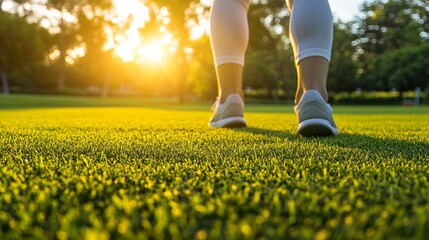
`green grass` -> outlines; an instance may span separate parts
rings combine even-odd
[[[22,96],[0,97],[0,155],[0,239],[172,239],[312,239],[336,238],[341,239],[427,239],[429,233],[429,108],[379,107],[336,107],[336,119],[341,135],[334,138],[307,139],[295,136],[296,122],[290,106],[248,106],[247,119],[250,127],[237,130],[208,128],[209,105],[171,105],[164,103],[153,104],[134,99],[69,99],[68,106],[61,106],[63,98],[47,98],[56,101],[46,104],[46,97]],[[34,102],[30,107],[18,99]]]

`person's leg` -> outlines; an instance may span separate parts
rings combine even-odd
[[[305,136],[322,136],[337,135],[338,131],[332,116],[332,108],[327,104],[328,96],[326,85],[333,40],[333,19],[328,0],[288,0],[287,2],[291,10],[290,31],[290,35],[296,62],[298,77],[298,85],[295,100],[296,105],[295,110],[298,120],[298,133]]]
[[[327,79],[329,68],[329,62],[325,58],[321,57],[309,57],[304,59],[299,63],[297,67],[298,79],[298,84],[299,88],[297,90],[295,98],[295,103],[297,103],[301,98],[304,92],[311,90],[315,90],[321,94],[325,101],[328,101],[328,94],[326,86],[327,84]]]
[[[242,78],[245,54],[248,43],[249,34],[247,18],[247,12],[250,4],[250,0],[214,0],[211,10],[210,24],[212,48],[215,60],[217,74],[219,98],[222,104],[230,94],[240,94],[242,97]]]
[[[295,55],[295,60],[297,65],[298,81],[298,85],[295,100],[296,104],[307,90],[315,90],[320,93],[325,100],[328,101],[328,95],[326,87],[327,77],[329,69],[329,63],[331,55],[333,36],[333,19],[329,4],[327,0],[288,0],[288,4],[291,11],[290,34]]]
[[[215,61],[218,84],[218,100],[215,104],[214,113],[209,122],[209,126],[220,127],[242,127],[247,125],[244,119],[244,106],[242,90],[242,79],[245,53],[247,48],[249,35],[247,17],[247,12],[250,4],[250,0],[214,0],[211,10],[210,24],[212,49]]]
[[[216,69],[218,84],[218,96],[221,103],[224,103],[228,96],[232,94],[238,94],[244,99],[242,88],[243,65],[227,63],[225,64],[219,65]]]

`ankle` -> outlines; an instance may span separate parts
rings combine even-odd
[[[299,89],[296,91],[294,103],[296,104],[294,105],[298,104],[298,103],[300,100],[304,92],[305,91],[301,88],[297,88]]]
[[[328,93],[326,89],[324,88],[317,88],[313,89],[307,89],[306,91],[310,90],[314,90],[318,92],[324,99],[327,103],[328,101]]]
[[[222,92],[219,97],[219,99],[220,103],[224,103],[230,95],[236,94],[240,95],[241,98],[244,102],[244,95],[242,91],[235,92],[233,91],[231,92]]]
[[[304,93],[310,90],[313,90],[318,92],[323,98],[327,103],[329,98],[328,95],[328,93],[326,89],[327,88],[309,88],[307,89],[302,89],[297,91],[295,97],[295,104],[298,104],[302,97]]]

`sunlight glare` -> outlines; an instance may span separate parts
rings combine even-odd
[[[114,50],[115,54],[125,62],[135,62],[140,64],[149,63],[153,64],[165,62],[165,58],[174,53],[177,49],[177,43],[172,34],[167,31],[164,26],[160,26],[159,33],[153,33],[153,36],[142,36],[140,30],[149,20],[149,9],[139,0],[113,0],[115,10],[117,14],[114,20],[118,26],[131,19],[128,29],[116,35],[111,31],[107,31],[110,35],[106,48]],[[209,19],[200,18],[198,23],[194,23],[189,26],[191,29],[190,39],[194,40],[198,39],[209,32]],[[165,16],[169,15],[166,9],[161,9],[159,15]],[[202,5],[209,5],[211,0],[202,0]],[[171,19],[167,17],[162,20],[163,24],[167,24]],[[203,9],[197,9],[200,13]]]
[[[144,62],[157,63],[161,63],[165,56],[165,47],[162,43],[153,41],[143,46],[139,49],[137,58],[137,62],[143,61]]]
[[[129,62],[133,61],[139,63],[160,63],[165,56],[166,50],[166,43],[165,39],[160,39],[157,41],[153,40],[149,42],[143,40],[138,29],[143,27],[148,20],[148,9],[138,0],[114,0],[114,4],[118,15],[117,19],[117,23],[125,21],[131,16],[133,20],[130,25],[130,28],[120,35],[115,36],[114,50],[117,56],[121,58],[124,62]]]

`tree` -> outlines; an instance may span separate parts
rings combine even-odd
[[[0,65],[0,76],[2,80],[2,88],[4,94],[8,94],[10,90],[8,77],[10,73],[16,72],[20,72],[22,73],[27,71],[38,62],[43,62],[44,59],[50,48],[47,40],[49,36],[46,30],[35,24],[28,23],[26,19],[14,14],[12,14],[0,11],[0,35],[5,37],[0,38]]]
[[[191,55],[191,58],[189,62],[190,70],[189,68],[188,80],[190,84],[190,89],[197,97],[201,97],[212,100],[216,97],[217,93],[217,88],[216,75],[210,43],[209,36],[205,35],[191,42],[191,46],[194,50]]]
[[[46,5],[50,10],[54,10],[60,13],[59,22],[59,26],[58,24],[59,31],[57,35],[56,45],[59,52],[59,75],[57,85],[58,90],[63,90],[65,82],[65,72],[67,55],[67,51],[75,46],[79,43],[79,30],[80,24],[79,20],[84,20],[85,17],[94,19],[96,16],[98,21],[104,20],[103,15],[103,10],[111,7],[111,0],[48,0]],[[74,18],[74,22],[65,20],[70,18]]]
[[[85,56],[83,56],[77,64],[78,64],[83,75],[87,82],[86,84],[81,83],[81,85],[88,85],[89,82],[92,85],[98,85],[102,87],[101,96],[107,97],[112,79],[115,61],[113,55],[112,50],[105,50],[104,46],[107,41],[107,36],[104,28],[108,26],[112,28],[114,27],[106,18],[102,8],[98,6],[93,6],[85,8],[76,15],[79,23],[79,27],[76,32],[85,48]],[[107,3],[103,8],[110,6]]]
[[[427,26],[427,22],[428,8],[421,6],[424,1],[404,0],[389,0],[387,1],[377,0],[364,3],[361,8],[363,15],[356,23],[357,29],[357,38],[354,43],[357,47],[358,58],[358,62],[361,74],[360,77],[363,82],[368,88],[377,89],[376,83],[381,83],[381,89],[388,90],[389,86],[389,82],[385,79],[380,79],[377,75],[378,71],[375,64],[377,57],[385,53],[405,47],[419,46],[424,40],[424,36]]]
[[[420,35],[423,30],[420,23],[415,18],[413,15],[413,6],[412,1],[396,0],[390,0],[386,2],[379,0],[376,1],[363,3],[362,10],[365,16],[360,22],[358,31],[360,47],[366,52],[371,53],[383,53],[390,50],[397,49],[402,47],[419,45],[422,41]]]
[[[201,9],[203,12],[209,10],[200,4],[200,1],[196,0],[148,0],[148,1],[156,4],[161,9],[166,9],[169,15],[164,18],[169,19],[165,21],[167,30],[173,35],[173,39],[176,41],[177,47],[175,52],[176,56],[175,62],[178,70],[176,78],[177,80],[177,92],[180,102],[184,102],[187,92],[186,79],[188,79],[189,69],[189,64],[187,60],[187,49],[189,49],[191,45],[190,34],[190,24],[199,22],[198,17],[205,13],[198,13]],[[152,5],[148,4],[146,5],[153,7]]]
[[[274,1],[254,1],[249,11],[249,18],[250,37],[246,60],[246,65],[244,75],[245,86],[253,88],[264,88],[268,90],[275,102],[279,102],[279,90],[282,89],[286,92],[290,92],[290,99],[294,94],[294,89],[296,86],[296,73],[292,49],[288,35],[288,28],[290,15],[284,1],[280,0]]]
[[[345,23],[338,20],[334,25],[334,36],[332,56],[329,74],[328,77],[328,89],[335,92],[346,91],[350,92],[357,88],[357,66],[355,61],[353,58],[355,54],[355,47],[352,43],[355,37],[352,31],[353,27],[351,23]]]
[[[410,47],[404,48],[384,54],[378,58],[376,63],[380,78],[386,79],[392,87],[396,88],[400,93],[399,99],[402,100],[403,92],[410,90],[413,90],[418,87],[424,88],[428,86],[429,72],[428,65],[429,67],[429,42],[416,47]]]

